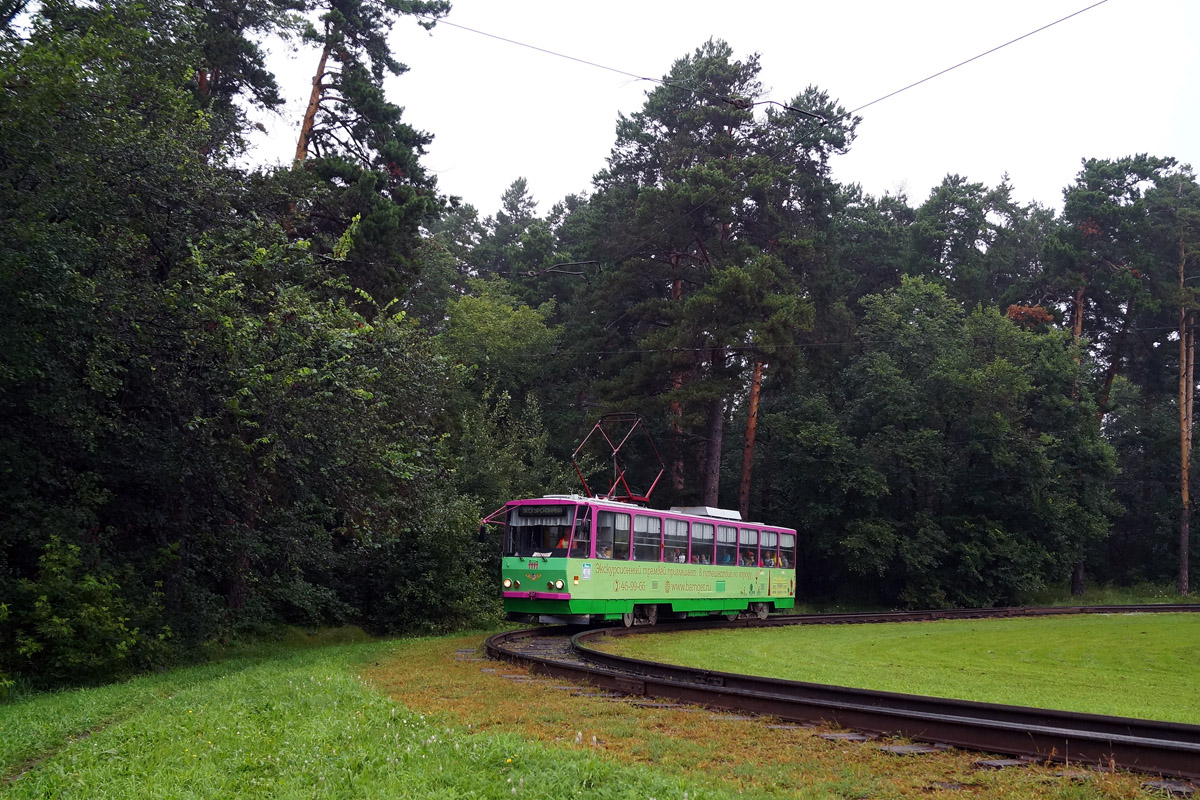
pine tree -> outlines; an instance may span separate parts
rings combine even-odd
[[[384,97],[383,78],[408,71],[390,52],[386,34],[399,16],[415,16],[422,27],[431,28],[451,7],[443,0],[328,0],[318,26],[309,26],[303,37],[321,50],[295,154],[296,167],[319,181],[316,190],[302,191],[306,202],[289,204],[296,217],[295,234],[317,239],[328,247],[360,218],[344,267],[353,283],[386,301],[404,294],[417,280],[420,271],[413,255],[419,241],[419,227],[433,221],[442,210],[434,179],[418,161],[433,138],[402,121],[402,108]]]
[[[828,157],[847,148],[855,125],[824,94],[809,88],[791,104],[833,120],[824,126],[811,116],[786,109],[756,115],[754,109],[762,95],[758,56],[736,61],[727,43],[710,41],[674,64],[661,86],[648,93],[643,109],[618,121],[616,143],[589,206],[591,230],[599,254],[612,265],[588,295],[589,316],[580,322],[580,341],[589,341],[592,349],[612,351],[617,374],[598,387],[611,405],[636,403],[649,418],[666,420],[671,489],[678,495],[716,505],[718,499],[726,421],[755,385],[754,375],[781,367],[794,357],[794,337],[810,324],[812,310],[803,285],[815,269],[834,193],[828,174]]]

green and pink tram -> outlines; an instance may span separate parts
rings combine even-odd
[[[540,498],[511,501],[484,521],[503,526],[502,590],[504,608],[510,620],[582,624],[621,620],[626,625],[653,624],[658,620],[715,615],[764,617],[772,610],[793,608],[796,584],[796,530],[740,520],[738,512],[706,507],[653,510],[630,502],[577,495],[551,495]]]

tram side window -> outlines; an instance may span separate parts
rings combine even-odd
[[[614,513],[601,511],[597,516],[596,543],[596,558],[612,558],[612,554],[614,538]]]
[[[597,540],[596,545],[598,558],[605,558],[628,559],[630,544],[630,514],[602,511],[597,514]]]
[[[718,525],[716,540],[716,563],[723,565],[735,565],[739,558],[737,549],[738,541],[737,528],[732,526]]]
[[[796,564],[796,558],[795,554],[796,540],[795,534],[787,533],[780,533],[780,566],[786,568],[794,568]]]
[[[625,560],[629,558],[630,552],[630,515],[617,513],[615,516],[615,528],[613,557],[617,559]]]
[[[709,564],[713,562],[714,542],[714,525],[707,523],[693,523],[692,528],[692,563]]]
[[[763,531],[761,534],[761,561],[763,566],[771,568],[779,566],[778,547],[779,533],[772,531]]]
[[[662,522],[661,518],[638,515],[634,517],[634,559],[641,561],[659,561],[662,550]]]
[[[688,556],[688,522],[681,520],[666,519],[665,524],[664,549],[664,561],[686,563]]]
[[[569,557],[574,558],[587,558],[591,556],[591,508],[581,507],[581,512],[576,520]]]
[[[738,562],[739,566],[761,566],[758,556],[758,543],[759,533],[756,529],[741,528],[739,535],[739,551]]]

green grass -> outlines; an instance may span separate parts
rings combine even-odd
[[[0,798],[513,798],[623,798],[689,800],[736,798],[921,798],[946,795],[936,787],[946,782],[966,785],[972,796],[1074,800],[1127,800],[1138,795],[1139,776],[1099,773],[1080,783],[1053,778],[1054,768],[1036,767],[1012,771],[981,771],[972,766],[977,754],[951,750],[923,758],[893,757],[872,744],[849,746],[820,739],[817,730],[772,731],[762,722],[684,709],[644,708],[560,691],[561,679],[514,682],[499,673],[523,669],[464,658],[463,647],[477,653],[485,633],[387,642],[362,641],[362,634],[335,632],[235,650],[224,662],[177,670],[97,689],[23,696],[0,706]]]
[[[1082,597],[1071,596],[1068,584],[1053,586],[1037,592],[1030,593],[1022,599],[1021,605],[1026,606],[1125,605],[1138,604],[1191,604],[1200,603],[1200,595],[1195,594],[1184,597],[1180,596],[1175,586],[1144,582],[1122,587],[1088,585]]]
[[[1103,615],[750,629],[630,637],[614,640],[607,648],[627,655],[718,670],[881,690],[1200,724],[1200,658],[1200,614]]]
[[[0,796],[7,798],[81,797],[94,798],[314,798],[369,797],[412,798],[565,798],[569,797],[630,798],[731,797],[729,792],[699,789],[680,778],[628,767],[588,753],[567,753],[506,733],[473,733],[405,709],[369,688],[357,675],[358,669],[404,650],[406,642],[350,644],[298,650],[276,647],[273,653],[175,671],[98,689],[28,696],[0,706]]]

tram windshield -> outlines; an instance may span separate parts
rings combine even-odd
[[[532,558],[562,557],[566,555],[577,506],[569,505],[522,505],[511,508],[507,516],[505,554],[509,556]]]
[[[590,507],[583,506],[577,516],[569,554],[573,558],[589,558],[591,553],[591,515],[592,511]]]

